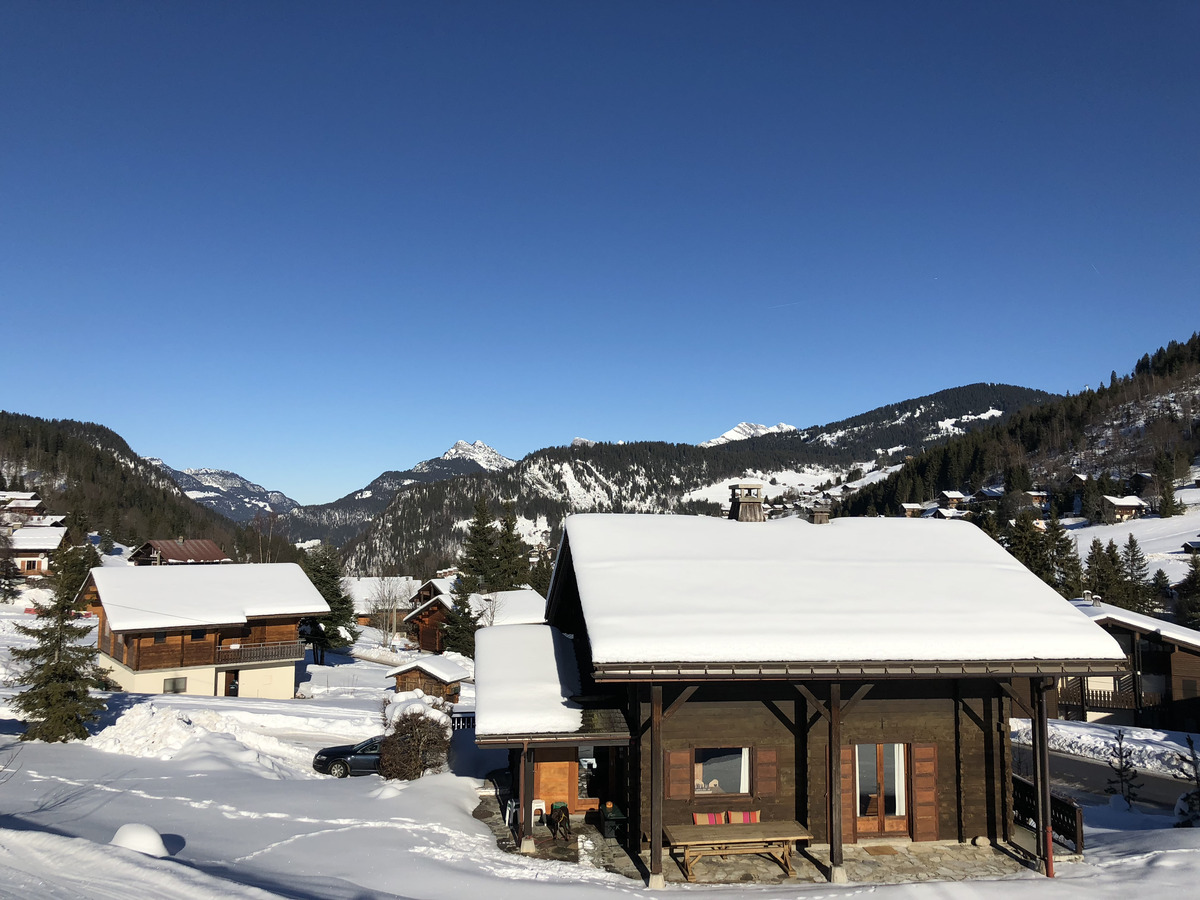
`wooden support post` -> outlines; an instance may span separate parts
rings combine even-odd
[[[535,848],[532,830],[533,772],[533,753],[528,744],[524,743],[521,749],[519,779],[519,850],[523,853],[533,853]]]
[[[665,881],[662,869],[663,835],[664,772],[665,764],[662,736],[663,716],[663,688],[661,684],[653,684],[650,689],[651,695],[651,729],[650,853],[648,887],[652,889],[665,888]]]
[[[1053,841],[1049,769],[1048,726],[1046,694],[1051,682],[1045,678],[1037,678],[1032,681],[1037,727],[1034,733],[1035,771],[1036,775],[1038,831],[1037,839],[1043,874],[1050,878],[1054,878]]]
[[[1140,633],[1134,630],[1131,641],[1131,654],[1132,662],[1131,669],[1134,711],[1134,724],[1138,726],[1144,725],[1143,706],[1142,661]]]
[[[1086,676],[1080,676],[1078,680],[1079,681],[1080,701],[1080,721],[1086,723],[1088,720],[1088,712],[1086,692],[1088,680]]]
[[[829,745],[827,782],[830,800],[829,821],[830,883],[846,883],[848,879],[844,868],[843,847],[842,786],[841,770],[842,720],[841,684],[835,682],[830,685],[829,719]]]

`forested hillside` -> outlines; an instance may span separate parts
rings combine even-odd
[[[50,420],[0,410],[0,477],[8,490],[36,490],[51,513],[69,513],[68,523],[76,541],[89,530],[106,534],[119,543],[134,545],[146,540],[178,537],[211,538],[235,558],[259,554],[260,537],[187,498],[158,467],[140,458],[119,435],[104,426],[71,420]],[[291,558],[294,551],[278,538],[261,554],[277,559]]]
[[[513,500],[519,516],[550,545],[556,542],[562,520],[573,511],[716,513],[718,504],[686,498],[688,493],[723,481],[814,467],[832,474],[882,464],[966,430],[981,427],[1030,403],[1044,402],[1052,395],[1015,386],[976,384],[878,408],[845,421],[785,434],[772,434],[712,447],[654,442],[587,444],[543,449],[527,456],[512,469],[402,487],[386,510],[344,548],[350,570],[360,574],[426,574],[456,557],[477,497],[485,497],[497,515],[502,501]]]
[[[1114,370],[1107,385],[1025,409],[1004,422],[952,440],[909,459],[900,471],[845,500],[836,512],[843,515],[897,514],[900,503],[930,500],[942,490],[972,492],[987,484],[1000,483],[1017,488],[1064,482],[1073,473],[1111,480],[1118,490],[1122,481],[1139,472],[1152,472],[1165,465],[1178,476],[1200,450],[1200,334],[1194,334],[1187,342],[1173,342],[1138,360],[1130,373],[1120,378]]]

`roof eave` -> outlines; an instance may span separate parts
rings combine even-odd
[[[763,680],[792,681],[798,679],[830,680],[840,678],[892,678],[915,679],[1112,675],[1127,670],[1126,660],[1109,659],[1083,659],[1079,660],[960,660],[928,661],[924,660],[789,662],[672,662],[595,664],[593,676],[597,682],[619,682]]]
[[[523,734],[476,735],[476,744],[482,746],[518,748],[527,745],[579,745],[602,746],[627,746],[631,739],[629,733],[602,733],[598,734],[580,733],[529,733]]]

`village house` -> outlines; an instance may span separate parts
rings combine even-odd
[[[395,677],[395,692],[420,690],[428,696],[435,697],[454,703],[458,702],[462,682],[470,680],[470,672],[462,666],[442,656],[423,656],[391,669],[385,673],[385,677]]]
[[[516,590],[469,595],[469,603],[481,626],[543,622],[545,599],[533,589],[525,588]],[[444,628],[449,610],[453,607],[454,597],[451,592],[436,594],[420,605],[413,608],[404,619],[408,640],[418,648],[431,653],[441,653],[444,649]]]
[[[128,563],[135,566],[222,564],[233,563],[232,559],[211,539],[187,539],[180,537],[174,540],[151,540],[140,545],[129,554]]]
[[[546,623],[482,629],[476,637],[477,743],[510,749],[522,848],[531,848],[533,807],[565,801],[574,810],[596,806],[602,822],[620,823],[632,854],[644,853],[650,887],[662,886],[664,848],[682,856],[681,868],[693,878],[695,857],[737,834],[735,822],[760,822],[748,849],[769,852],[790,873],[790,849],[807,839],[828,846],[830,881],[845,880],[843,845],[884,837],[916,842],[1008,839],[1013,807],[1008,720],[1013,714],[1033,714],[1040,860],[1048,868],[1049,794],[1046,700],[1057,678],[1114,674],[1125,662],[1119,645],[978,529],[962,523],[883,518],[842,518],[818,526],[794,518],[751,524],[704,517],[588,514],[568,518],[546,609]]]
[[[1117,607],[1085,592],[1084,598],[1071,601],[1074,606],[1116,639],[1126,656],[1127,670],[1115,676],[1099,675],[1059,680],[1057,692],[1057,706],[1060,717],[1074,720],[1194,732],[1200,729],[1200,631]]]
[[[12,552],[12,558],[20,574],[25,577],[51,575],[51,556],[63,545],[68,529],[64,527],[22,527],[14,530],[10,537]]]
[[[298,633],[302,617],[328,615],[329,606],[299,566],[290,562],[267,564],[193,565],[92,568],[79,593],[89,611],[98,616],[98,663],[123,690],[144,693],[183,693],[210,696],[237,696],[285,699],[295,696],[296,664],[305,658],[305,646]]]
[[[1140,518],[1149,508],[1149,503],[1136,496],[1130,495],[1123,497],[1118,497],[1103,495],[1102,500],[1102,514],[1105,521],[1110,524],[1125,522],[1133,518]]]
[[[944,509],[956,509],[967,500],[966,496],[962,492],[950,490],[944,490],[940,492],[938,500],[938,506]]]

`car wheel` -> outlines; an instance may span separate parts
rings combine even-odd
[[[344,778],[348,776],[350,772],[348,765],[342,761],[336,761],[331,763],[329,769],[329,774],[336,778]]]

